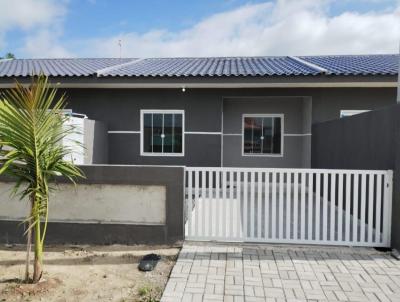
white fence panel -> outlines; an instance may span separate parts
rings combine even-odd
[[[231,168],[210,168],[186,168],[186,224],[185,228],[186,238],[190,240],[290,243],[390,247],[391,212],[392,208],[392,171],[358,170],[285,169]]]

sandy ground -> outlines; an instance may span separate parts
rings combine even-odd
[[[55,301],[59,302],[68,301],[139,301],[149,302],[158,301],[164,288],[179,251],[179,246],[122,246],[118,245],[106,246],[51,246],[46,248],[44,259],[44,274],[40,283],[36,285],[21,284],[20,280],[23,276],[25,255],[24,246],[2,246],[0,248],[0,301]],[[145,273],[138,270],[138,264],[142,256],[149,253],[156,253],[163,256],[154,271]]]

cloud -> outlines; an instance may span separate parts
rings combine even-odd
[[[46,25],[53,23],[54,19],[64,15],[65,11],[65,6],[63,5],[63,1],[39,0],[20,0],[16,1],[0,0],[0,6],[2,12],[0,20],[0,29],[5,30],[16,27],[19,27],[23,29],[29,29],[35,26]]]
[[[396,9],[359,13],[354,11],[346,12],[333,16],[329,15],[329,8],[332,2],[327,0],[280,0],[258,4],[248,4],[233,10],[213,15],[205,19],[191,27],[181,31],[173,32],[163,29],[154,29],[142,34],[134,32],[122,33],[109,37],[90,39],[80,45],[80,53],[87,56],[108,56],[115,57],[119,55],[118,40],[122,40],[122,55],[129,57],[198,56],[278,55],[342,54],[367,53],[389,53],[398,51],[400,32],[400,5]]]
[[[16,1],[0,0],[1,13],[0,24],[0,49],[5,49],[7,44],[5,39],[7,32],[19,30],[23,33],[23,46],[17,51],[29,57],[44,56],[49,56],[72,55],[61,46],[60,39],[62,36],[62,29],[64,18],[67,12],[67,0],[20,0]]]
[[[37,31],[32,35],[30,35],[25,38],[24,45],[21,51],[31,58],[41,58],[48,57],[46,58],[57,57],[71,57],[74,55],[72,53],[62,46],[59,42],[61,38],[61,33],[57,32],[57,30],[50,30],[45,28]]]
[[[378,53],[389,53],[398,52],[400,33],[400,0],[379,0],[385,3],[379,11],[359,12],[354,10],[332,15],[330,11],[337,0],[279,0],[255,4],[251,3],[232,10],[212,15],[191,26],[179,31],[151,28],[146,33],[130,32],[121,32],[111,36],[89,37],[85,40],[73,39],[66,40],[63,36],[63,29],[67,16],[68,0],[22,0],[14,1],[0,0],[3,15],[0,19],[0,50],[4,44],[4,38],[7,31],[18,29],[24,32],[21,48],[17,50],[19,56],[30,57],[69,57],[73,56],[102,57],[119,57],[118,41],[122,39],[122,57],[163,57],[196,56],[285,55],[339,54]],[[342,0],[351,3],[359,3],[354,8],[368,2],[373,2],[378,0]]]

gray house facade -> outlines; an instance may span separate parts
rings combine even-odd
[[[104,153],[95,164],[132,165],[173,165],[223,167],[311,167],[312,124],[395,104],[398,66],[398,55],[367,55],[362,56],[272,57],[130,59],[58,59],[6,60],[0,61],[0,89],[7,89],[13,86],[14,80],[29,83],[30,75],[43,73],[49,76],[52,83],[67,95],[68,107],[72,112],[86,115],[90,119],[101,122],[106,127],[97,153]]]

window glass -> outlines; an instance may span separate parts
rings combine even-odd
[[[173,152],[176,153],[182,153],[183,148],[182,147],[183,126],[182,118],[182,114],[174,114],[174,131],[173,140],[174,144],[173,145]]]
[[[245,116],[243,120],[243,150],[244,154],[255,154],[253,155],[261,154],[259,155],[268,154],[281,154],[282,132],[281,117],[274,117],[252,116]]]
[[[152,139],[152,115],[150,114],[146,114],[144,115],[143,128],[143,144],[144,148],[143,151],[146,152],[153,152],[152,146],[153,148]]]
[[[174,115],[172,114],[164,114],[164,136],[165,134],[163,145],[164,147],[163,152],[168,153],[172,153],[173,151],[173,146],[174,140],[173,135],[174,137],[173,119]]]
[[[152,114],[153,119],[152,132],[152,152],[155,153],[159,153],[163,152],[163,114]]]
[[[143,113],[143,136],[142,141],[143,147],[142,149],[144,153],[177,154],[183,153],[182,143],[183,123],[183,113]]]

